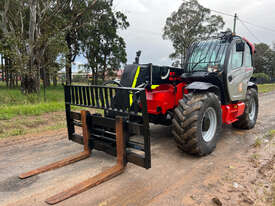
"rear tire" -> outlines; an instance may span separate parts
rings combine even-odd
[[[193,93],[185,95],[183,99],[179,101],[179,105],[175,110],[175,114],[172,123],[172,132],[175,138],[176,143],[181,150],[190,154],[201,156],[206,155],[210,153],[215,149],[216,145],[221,129],[222,124],[221,111],[221,107],[219,99],[214,93],[208,92],[209,93],[197,94]]]
[[[240,116],[238,121],[233,123],[232,125],[237,128],[242,129],[250,129],[254,128],[255,125],[257,120],[258,114],[258,95],[257,91],[253,88],[248,88],[248,89],[245,102],[245,109],[244,113],[241,117]]]

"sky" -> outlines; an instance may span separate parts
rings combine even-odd
[[[166,19],[174,10],[175,12],[184,0],[114,0],[114,9],[120,11],[127,15],[130,26],[127,30],[121,31],[118,33],[125,39],[127,47],[127,55],[128,63],[132,63],[136,55],[136,51],[141,50],[142,54],[140,59],[141,63],[152,63],[158,65],[171,65],[172,62],[169,58],[169,54],[173,52],[173,48],[171,42],[168,40],[162,40],[162,34]],[[263,42],[272,45],[273,40],[275,43],[275,23],[274,0],[199,0],[200,4],[207,8],[233,15],[236,13],[242,21],[246,21],[253,24],[253,25],[245,23],[246,27],[245,28],[239,20],[237,23],[237,28],[236,33],[241,36],[245,37],[253,43]],[[224,29],[229,28],[233,29],[233,17],[222,15],[223,18],[226,23]],[[78,57],[76,60],[76,64],[86,62],[83,57]],[[212,11],[211,14],[219,14]]]

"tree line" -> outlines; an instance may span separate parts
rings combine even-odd
[[[86,58],[88,63],[84,66],[86,71],[91,71],[93,75],[93,84],[97,84],[99,79],[104,81],[107,73],[112,74],[115,70],[120,68],[120,63],[127,63],[126,44],[124,40],[118,33],[118,29],[126,29],[130,26],[126,16],[121,11],[116,11],[113,7],[113,0],[2,0],[0,3],[0,48],[2,79],[6,81],[7,86],[11,87],[20,84],[22,90],[25,94],[38,92],[40,88],[40,80],[42,79],[45,86],[49,85],[51,79],[55,85],[57,82],[57,74],[62,68],[66,68],[66,83],[71,85],[72,77],[72,64],[80,54]],[[187,54],[187,50],[193,42],[200,40],[204,40],[216,34],[224,28],[225,23],[221,15],[211,15],[211,10],[200,5],[197,0],[189,0],[182,3],[179,8],[168,17],[164,26],[163,39],[168,39],[173,43],[174,51],[169,57],[174,61],[173,66],[183,66]],[[257,53],[254,58],[254,64],[256,68],[256,73],[260,73],[265,75],[270,78],[275,78],[275,44],[272,49],[268,44],[261,43],[255,45]]]
[[[2,0],[0,4],[0,50],[2,70],[2,79],[5,79],[7,86],[12,87],[18,83],[18,79],[20,79],[21,89],[25,94],[38,92],[40,88],[40,80],[42,79],[45,86],[49,85],[51,78],[56,85],[57,74],[64,66],[66,69],[66,83],[71,84],[72,64],[77,56],[81,54],[87,58],[88,62],[85,66],[92,71],[94,84],[100,78],[104,80],[107,72],[113,72],[113,70],[119,69],[121,63],[126,63],[126,45],[124,39],[118,35],[118,29],[126,29],[129,25],[127,18],[122,12],[113,9],[113,0],[7,0]]]
[[[275,78],[275,43],[273,43],[273,46],[270,46],[264,43],[258,43],[260,44],[255,44],[256,52],[256,53],[254,56],[254,66],[256,69],[255,73],[256,73],[255,77],[268,81]]]

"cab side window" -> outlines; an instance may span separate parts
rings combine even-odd
[[[231,57],[231,67],[233,70],[238,68],[242,67],[243,63],[243,61],[244,53],[239,51],[236,51],[236,43],[233,48],[232,54]]]
[[[247,67],[252,67],[252,58],[251,51],[250,47],[246,44],[245,45],[245,52],[244,57],[245,55],[244,66]]]

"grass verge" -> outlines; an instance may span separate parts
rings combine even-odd
[[[4,86],[0,83],[0,120],[9,120],[15,117],[34,116],[42,115],[46,113],[58,112],[59,111],[64,111],[64,94],[62,86],[55,87],[51,87],[47,88],[46,97],[47,101],[45,103],[40,95],[24,95],[21,93],[19,88],[9,89]],[[272,91],[275,91],[275,84],[264,84],[262,85],[258,85],[259,89],[259,93],[264,93]],[[19,134],[23,131],[19,130],[12,133],[15,134]],[[71,107],[74,110],[79,110],[80,108]],[[1,127],[0,132],[1,134]]]
[[[37,116],[18,116],[8,120],[1,120],[0,123],[0,139],[9,137],[13,136],[17,136],[34,133],[38,133],[50,130],[57,130],[62,128],[66,128],[65,114],[62,110],[62,112],[53,112]]]
[[[260,84],[259,86],[258,84],[259,92],[260,93],[265,93],[273,91],[275,91],[275,84]]]
[[[10,106],[4,105],[5,106],[0,106],[0,120],[7,120],[17,116],[25,116],[23,115],[30,116],[35,116],[50,112],[64,111],[65,105],[64,107],[64,102],[48,102],[44,103],[32,104],[16,105],[12,105]]]

